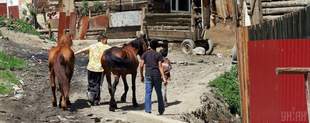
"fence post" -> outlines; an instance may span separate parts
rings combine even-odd
[[[241,111],[242,123],[247,123],[251,122],[249,120],[249,94],[248,89],[250,82],[249,84],[249,79],[248,60],[248,42],[249,38],[248,33],[248,28],[246,27],[241,27],[237,29],[237,33],[236,37],[237,37],[237,47],[238,71],[238,78],[240,83],[240,87],[241,105]]]

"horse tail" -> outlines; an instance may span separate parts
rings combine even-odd
[[[68,82],[68,77],[66,75],[66,62],[64,56],[61,54],[56,57],[56,62],[54,63],[55,65],[54,67],[55,75],[60,83],[58,84],[62,85],[64,82]]]

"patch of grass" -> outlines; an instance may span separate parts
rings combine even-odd
[[[19,20],[11,20],[11,18],[8,22],[7,26],[9,30],[13,30],[19,32],[27,33],[28,34],[39,35],[39,31],[38,33],[35,28],[30,24],[29,24],[23,20],[17,19]]]
[[[12,86],[3,84],[4,83],[0,83],[0,94],[7,94],[11,92],[12,90]]]
[[[236,66],[232,66],[231,70],[228,72],[226,72],[220,76],[210,82],[210,86],[215,88],[215,94],[216,94],[223,97],[226,103],[228,103],[230,111],[233,114],[240,114],[240,99],[239,88],[239,84],[237,74],[237,68]]]
[[[8,82],[16,84],[19,84],[18,80],[15,75],[11,72],[6,70],[2,70],[4,71],[0,71],[0,76],[1,80],[0,83],[4,82]]]
[[[17,78],[15,74],[10,71],[10,70],[17,69],[21,69],[25,67],[26,65],[25,61],[16,57],[12,56],[10,56],[1,51],[0,52],[0,94],[6,94],[10,93],[13,89],[13,85],[15,85],[19,84],[18,78]]]
[[[25,67],[25,61],[21,59],[14,56],[10,56],[5,54],[4,52],[0,51],[0,69],[21,69]]]
[[[5,21],[5,17],[1,16],[0,17],[0,27],[4,27],[6,25]]]

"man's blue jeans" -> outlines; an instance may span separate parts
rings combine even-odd
[[[145,112],[151,113],[152,109],[152,91],[154,86],[155,88],[155,92],[156,90],[158,105],[158,110],[159,114],[161,114],[163,113],[165,109],[164,104],[162,92],[161,87],[162,89],[162,82],[160,77],[158,77],[146,76],[145,79]]]

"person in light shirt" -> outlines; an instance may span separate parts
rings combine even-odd
[[[102,83],[104,76],[104,70],[101,65],[101,59],[105,50],[112,48],[108,45],[107,44],[107,37],[105,34],[101,34],[98,38],[98,43],[93,44],[88,47],[87,47],[76,52],[75,51],[75,55],[77,54],[84,53],[88,53],[89,55],[89,61],[87,66],[88,74],[88,84],[87,95],[89,102],[93,105],[99,105],[100,101],[100,92]]]

